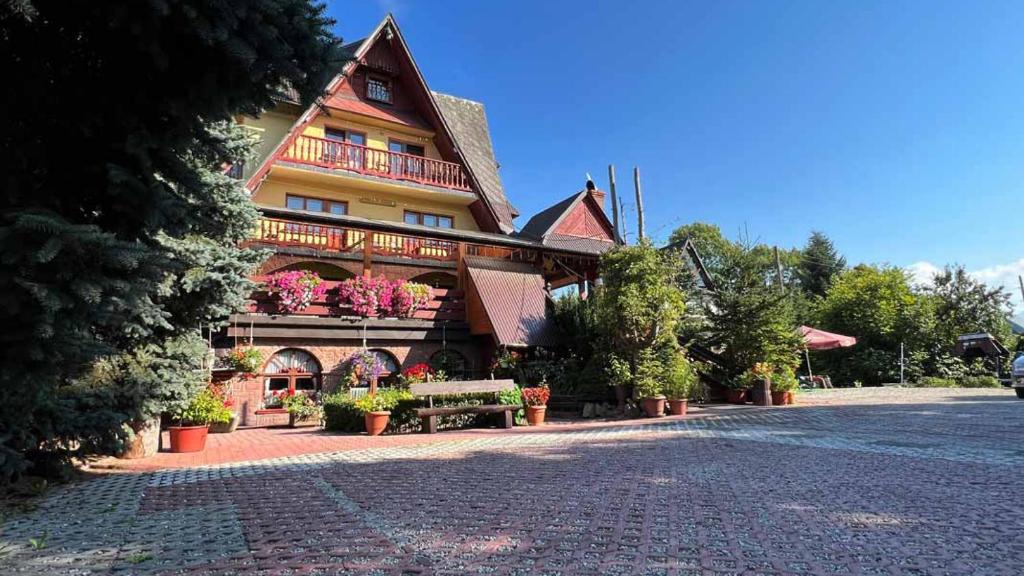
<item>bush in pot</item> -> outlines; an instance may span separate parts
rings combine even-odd
[[[260,371],[264,360],[262,353],[257,349],[251,346],[237,346],[226,356],[226,363],[233,369],[244,374],[254,374]]]
[[[665,365],[655,352],[651,350],[645,350],[640,353],[636,366],[634,389],[634,394],[639,401],[645,414],[649,417],[660,417],[664,415],[666,400],[664,393],[664,379],[666,374]]]
[[[381,434],[387,427],[392,410],[398,405],[399,401],[412,398],[412,394],[408,391],[395,389],[380,389],[374,394],[370,394],[356,400],[354,404],[364,415],[364,421],[366,430],[369,435],[374,436]]]
[[[771,377],[771,392],[773,405],[786,405],[794,403],[794,395],[799,386],[799,381],[793,370],[787,367],[774,372]]]
[[[232,413],[212,390],[208,388],[198,394],[187,407],[176,412],[174,416],[180,425],[169,427],[171,446],[171,452],[197,452],[204,450],[209,425],[215,423],[225,423],[231,421]]]
[[[545,385],[535,387],[528,387],[521,390],[522,400],[526,407],[526,416],[528,423],[532,426],[538,426],[544,424],[547,403],[550,398],[550,389]]]
[[[686,415],[687,401],[698,378],[696,369],[681,350],[677,350],[671,355],[665,374],[664,392],[668,399],[669,408],[672,415]]]
[[[211,423],[209,430],[210,433],[230,433],[236,430],[240,422],[240,415],[234,410],[235,404],[234,400],[230,396],[226,385],[222,384],[211,384],[210,389],[220,400],[225,408],[231,412],[231,419],[225,423]]]

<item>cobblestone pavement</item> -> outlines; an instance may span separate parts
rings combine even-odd
[[[857,390],[804,394],[801,407],[729,410],[703,418],[616,426],[591,426],[535,433],[489,434],[416,445],[358,449],[145,473],[117,473],[54,490],[31,515],[9,520],[2,528],[0,546],[8,547],[0,566],[1,574],[380,574],[533,574],[556,575],[613,574],[883,574],[887,575],[1020,574],[1024,569],[1024,502],[1019,495],[1024,473],[1024,404],[1007,391]],[[41,550],[28,544],[45,536]]]

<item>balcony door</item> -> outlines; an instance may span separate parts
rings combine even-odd
[[[330,128],[325,129],[324,159],[326,163],[345,169],[362,171],[365,166],[365,154],[366,138],[365,134],[349,130]]]
[[[399,178],[406,178],[416,180],[423,180],[425,176],[425,146],[392,140],[389,144],[389,151],[393,153],[390,160],[390,170],[392,175]]]

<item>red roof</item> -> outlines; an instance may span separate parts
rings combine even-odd
[[[531,264],[489,258],[466,256],[465,260],[470,280],[479,295],[485,312],[493,329],[493,334],[498,344],[508,346],[554,346],[558,344],[557,333],[547,313],[548,297],[542,275]]]

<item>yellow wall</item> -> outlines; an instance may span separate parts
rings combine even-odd
[[[389,140],[398,140],[406,143],[424,146],[426,158],[442,159],[429,134],[413,129],[406,132],[356,122],[340,118],[320,116],[304,129],[304,135],[323,138],[325,133],[325,127],[350,130],[365,134],[368,147],[387,151]]]
[[[247,179],[284,138],[297,119],[296,115],[272,111],[267,111],[258,118],[246,116],[241,119],[241,124],[252,129],[259,139],[256,149],[256,156],[245,168],[243,174]]]
[[[253,199],[259,205],[279,207],[285,207],[287,194],[334,200],[347,201],[349,215],[385,221],[403,222],[405,210],[419,211],[454,217],[455,229],[478,231],[479,229],[467,206],[463,204],[423,199],[378,192],[371,192],[339,186],[320,186],[310,183],[291,180],[272,173],[270,177],[259,189]],[[395,206],[385,206],[363,202],[360,198],[370,198],[380,201],[393,202]]]

